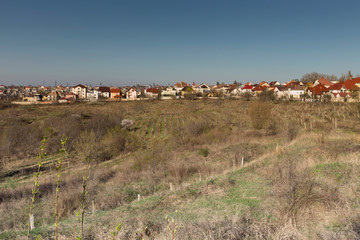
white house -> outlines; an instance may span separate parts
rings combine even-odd
[[[161,95],[164,96],[176,96],[177,92],[175,88],[170,86],[162,90]]]
[[[129,99],[136,99],[137,97],[137,93],[136,89],[132,88],[130,88],[126,93],[126,98]]]
[[[85,86],[81,84],[80,84],[76,86],[71,88],[71,92],[77,95],[78,95],[79,100],[80,99],[86,99],[87,97],[87,90],[86,86]]]
[[[193,88],[195,91],[196,92],[203,94],[209,93],[211,90],[211,89],[208,85],[203,83],[204,84],[201,84]]]
[[[301,99],[305,92],[304,87],[297,85],[293,85],[295,86],[290,86],[288,89],[288,94],[287,92],[288,98]]]
[[[99,91],[97,90],[91,90],[87,92],[87,99],[90,101],[97,101],[99,98]]]
[[[98,88],[99,93],[99,97],[106,98],[110,98],[110,87],[104,87],[102,86]]]
[[[274,96],[277,98],[288,97],[288,88],[284,86],[280,86],[282,85],[278,86],[275,86],[274,91]]]

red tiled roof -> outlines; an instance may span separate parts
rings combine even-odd
[[[324,86],[325,85],[319,84],[314,87],[308,89],[315,95],[320,95],[324,92],[328,92],[330,90]]]
[[[110,92],[110,88],[108,87],[99,87],[99,91],[102,92]]]
[[[323,77],[317,81],[319,82],[319,83],[326,86],[330,86],[334,84]]]
[[[356,87],[357,89],[356,84],[360,84],[360,78],[355,78],[347,80],[344,83],[344,85],[347,89],[352,90],[356,89]]]
[[[146,92],[149,93],[158,93],[159,91],[159,89],[155,88],[150,88],[146,89]]]
[[[249,89],[253,89],[253,86],[251,85],[246,85],[240,89],[244,89],[243,90]]]
[[[261,86],[266,84],[269,85],[266,81],[261,81],[263,82],[259,83],[260,87]]]
[[[286,88],[287,87],[290,85],[299,85],[300,83],[300,82],[293,80],[285,84]]]
[[[351,97],[352,96],[351,93],[339,92],[341,93],[333,93],[333,94],[335,97],[339,95],[340,97],[344,97],[348,96]]]
[[[113,93],[121,93],[121,90],[119,89],[111,89],[110,92]]]
[[[253,91],[263,91],[267,89],[267,86],[261,85],[263,86],[260,85],[258,85],[251,90]]]
[[[340,83],[336,83],[332,85],[327,89],[331,90],[341,90],[342,87],[345,87],[344,82],[338,82]]]

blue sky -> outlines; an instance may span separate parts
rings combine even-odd
[[[235,80],[242,82],[278,81],[285,82],[313,71],[338,75],[349,70],[356,74],[360,72],[359,50],[360,20],[358,16],[360,1],[336,1],[250,0],[240,1],[220,0],[216,1],[206,0],[179,1],[167,0],[142,0],[117,1],[65,0],[58,1],[44,0],[1,0],[0,5],[0,84],[40,84],[53,85],[55,80],[59,83],[72,85],[78,83],[97,85],[101,82],[107,85],[122,85],[160,83],[165,84],[181,81],[201,83],[227,82],[231,83]]]

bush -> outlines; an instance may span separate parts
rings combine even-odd
[[[209,150],[206,148],[201,148],[199,152],[201,156],[202,155],[203,157],[207,157],[209,154]]]
[[[262,129],[266,128],[266,126],[271,116],[271,105],[267,103],[256,101],[257,102],[253,102],[249,105],[247,110],[249,118],[253,128],[256,129]]]
[[[287,137],[289,141],[290,141],[294,140],[297,136],[300,129],[299,125],[298,125],[295,123],[288,123],[287,128]]]

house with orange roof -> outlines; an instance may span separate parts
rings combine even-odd
[[[157,98],[159,93],[159,89],[157,88],[147,88],[145,91],[145,93],[146,97],[151,98]]]
[[[330,91],[329,90],[329,89],[323,85],[322,84],[318,84],[308,89],[309,90],[309,94],[312,94],[309,96],[315,97],[320,96],[320,99],[322,95]]]
[[[261,81],[263,82],[259,83],[260,86],[264,86],[268,87],[271,85],[265,81]]]
[[[352,94],[350,93],[343,92],[339,92],[337,93],[332,93],[331,96],[331,101],[336,102],[346,102],[350,100],[352,96]]]
[[[327,88],[331,87],[330,86],[334,84],[333,82],[332,84],[332,82],[328,80],[323,77],[322,78],[315,81],[313,85],[313,87],[320,84]]]
[[[262,85],[258,84],[260,85],[256,85],[252,90],[253,93],[257,95],[258,95],[264,91],[265,91],[269,88],[268,87],[267,85]]]
[[[113,99],[121,99],[122,95],[121,97],[121,89],[119,88],[112,88],[114,89],[110,89],[110,98]]]

